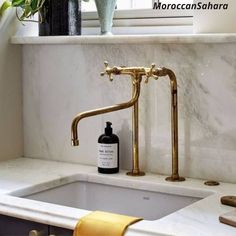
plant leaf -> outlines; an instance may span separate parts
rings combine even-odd
[[[0,9],[0,19],[2,16],[4,11],[13,5],[11,3],[10,1],[5,1],[2,5]]]
[[[15,7],[20,7],[18,6],[23,7],[25,4],[25,0],[12,0],[12,6]]]
[[[32,0],[31,3],[31,7],[34,12],[37,8],[38,2],[38,0]]]
[[[31,15],[32,10],[31,7],[26,5],[24,8],[24,11],[20,18],[20,20],[24,20],[26,18],[30,17]]]

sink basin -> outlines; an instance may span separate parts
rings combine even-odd
[[[156,220],[185,207],[201,199],[197,197],[175,195],[157,192],[133,189],[129,188],[90,182],[80,181],[68,184],[26,196],[23,197],[30,199],[51,203],[88,210],[98,210],[122,214],[139,217],[141,217],[147,220]]]

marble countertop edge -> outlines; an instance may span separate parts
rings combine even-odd
[[[44,44],[48,45],[55,44],[60,44],[64,45],[77,44],[145,44],[168,43],[184,44],[205,43],[236,43],[236,33],[220,33],[218,34],[154,34],[144,35],[116,35],[108,36],[92,35],[70,36],[40,36],[42,37],[36,36],[14,36],[9,40],[13,44],[40,44],[38,45]]]
[[[61,206],[56,204],[41,202],[39,206],[39,202],[34,200],[20,198],[12,196],[6,195],[0,195],[0,214],[1,214],[26,220],[31,221],[37,222],[42,224],[46,224],[68,229],[73,230],[80,219],[92,211],[90,211],[65,206]],[[132,226],[127,229],[126,236],[131,236],[138,235],[143,236],[147,235],[154,236],[167,236],[171,234],[166,234],[157,232],[156,230],[151,228],[147,230],[148,229],[142,229],[142,225],[149,221],[143,220],[140,225],[139,222]]]

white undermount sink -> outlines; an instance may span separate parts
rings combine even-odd
[[[113,186],[104,184],[81,181],[77,181],[72,183],[26,196],[25,198],[72,207],[89,210],[98,210],[122,214],[141,217],[147,220],[156,220],[187,206],[201,199],[198,197],[174,195],[170,194],[134,189],[130,188]]]

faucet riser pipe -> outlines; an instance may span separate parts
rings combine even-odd
[[[132,153],[132,169],[131,171],[127,173],[127,175],[134,176],[144,176],[145,174],[144,172],[140,171],[139,164],[139,105],[138,101],[136,101],[133,107],[132,112],[132,148],[133,146]],[[140,88],[141,79],[142,79],[141,77],[137,79],[137,82],[139,85]],[[134,89],[133,87],[133,91],[134,93]]]
[[[166,178],[167,181],[176,182],[180,182],[185,180],[185,178],[179,176],[178,169],[179,169],[178,164],[178,116],[178,100],[177,85],[177,81],[175,75],[171,70],[167,69],[166,68],[166,73],[169,77],[170,78],[171,92],[171,129],[172,149],[172,174],[171,176]]]

